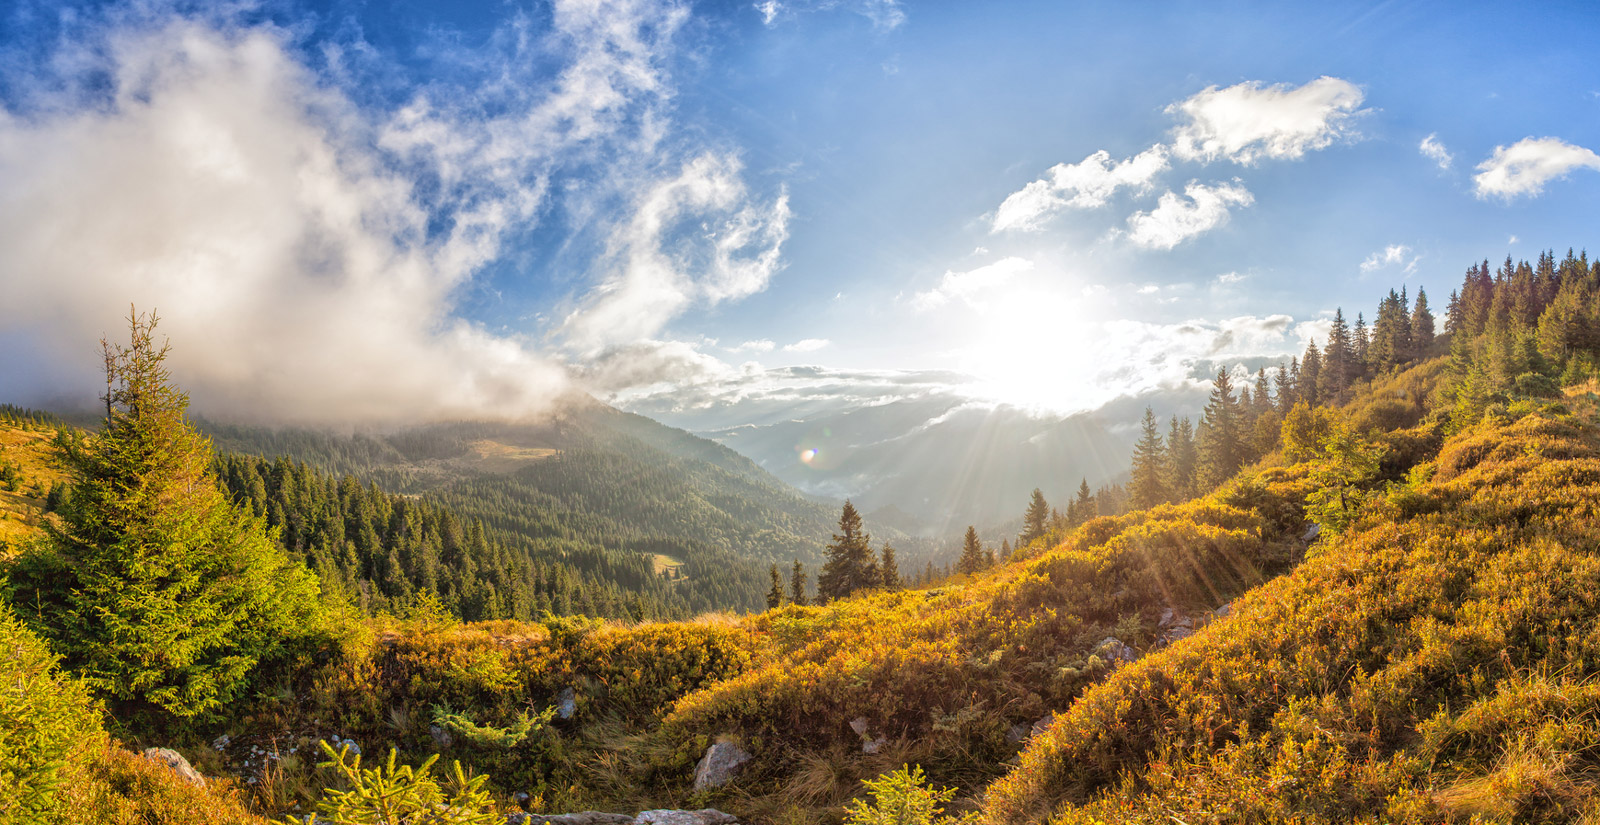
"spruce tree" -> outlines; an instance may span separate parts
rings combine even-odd
[[[800,606],[808,605],[807,590],[807,576],[801,561],[797,559],[793,561],[790,583],[790,597],[793,604]]]
[[[1316,345],[1315,339],[1311,339],[1301,361],[1299,379],[1296,385],[1297,400],[1302,400],[1312,406],[1316,406],[1326,398],[1322,390],[1322,357]]]
[[[1195,495],[1197,462],[1198,458],[1192,425],[1187,416],[1181,420],[1175,414],[1171,419],[1167,436],[1166,487],[1171,499],[1177,501],[1187,500]]]
[[[1142,436],[1135,449],[1132,461],[1131,501],[1133,508],[1146,509],[1167,500],[1168,495],[1163,479],[1166,473],[1162,441],[1152,409],[1147,406],[1142,423]]]
[[[1241,428],[1230,376],[1226,367],[1220,367],[1214,380],[1212,392],[1202,420],[1200,436],[1201,476],[1207,487],[1214,487],[1232,477],[1244,461],[1244,448]]]
[[[833,542],[826,547],[827,559],[818,578],[819,602],[847,597],[855,591],[878,586],[878,570],[870,548],[870,537],[862,532],[860,515],[848,499],[843,506],[839,523],[840,532],[833,535]]]
[[[1046,534],[1050,509],[1040,489],[1036,487],[1031,494],[1030,501],[1024,515],[1024,530],[1019,536],[1018,546],[1023,547]]]
[[[971,575],[987,567],[987,559],[974,527],[969,525],[965,533],[962,553],[957,564],[957,571],[962,574]]]
[[[881,552],[881,563],[879,569],[879,576],[881,580],[881,585],[885,590],[893,591],[902,589],[904,584],[899,573],[894,549],[886,543]]]
[[[1071,512],[1068,517],[1074,525],[1081,524],[1094,518],[1099,515],[1097,505],[1086,479],[1082,478],[1076,498],[1071,504]]]
[[[784,602],[784,591],[780,573],[777,564],[773,563],[770,568],[771,585],[766,597],[766,604],[769,610],[778,607]]]
[[[49,545],[23,556],[12,570],[13,602],[71,667],[114,702],[133,712],[153,706],[178,717],[192,717],[220,707],[241,695],[255,666],[312,632],[319,613],[318,584],[307,569],[287,559],[263,521],[246,506],[235,506],[222,494],[212,473],[212,446],[185,417],[189,398],[172,384],[165,362],[171,345],[155,343],[156,315],[130,314],[130,346],[102,344],[106,379],[105,418],[98,434],[83,442],[63,440],[74,493],[58,527],[52,524]]]
[[[1424,290],[1420,288],[1411,315],[1411,343],[1416,357],[1422,357],[1431,349],[1435,334],[1435,320],[1428,306],[1427,298]]]

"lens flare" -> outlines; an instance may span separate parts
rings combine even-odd
[[[815,459],[819,451],[813,447],[802,451],[800,454],[800,458],[802,462],[809,464]]]

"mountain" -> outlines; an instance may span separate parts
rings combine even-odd
[[[798,559],[814,577],[838,518],[838,505],[803,495],[727,447],[581,396],[559,404],[550,416],[531,422],[454,422],[390,432],[339,433],[202,423],[220,452],[302,462],[325,473],[354,476],[392,495],[424,498],[461,520],[482,522],[493,537],[533,563],[565,565],[602,588],[641,593],[662,603],[660,607],[602,609],[601,614],[680,616],[707,610],[753,610],[764,605],[770,563],[786,570]],[[559,612],[621,602],[613,594],[582,602],[559,593],[584,589],[575,585],[554,590],[542,583],[550,577],[531,573],[530,591],[550,591],[547,598],[525,600],[528,610],[557,604]],[[919,547],[891,524],[867,520],[876,537],[916,556]],[[250,495],[257,485],[244,477],[233,484],[235,495]],[[263,469],[262,501],[272,497],[270,473]],[[357,587],[369,568],[348,583]]]
[[[807,417],[726,428],[700,433],[750,457],[776,477],[810,494],[855,500],[865,513],[892,507],[898,527],[925,536],[958,535],[968,523],[986,527],[1017,518],[1035,487],[1041,488],[1049,501],[1064,504],[1085,477],[1093,487],[1122,480],[1135,433],[1114,429],[1100,416],[1088,413],[1064,417],[1037,414],[1011,407],[975,404],[955,395],[936,396],[817,412]]]

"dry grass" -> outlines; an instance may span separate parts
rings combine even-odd
[[[0,490],[0,544],[7,542],[17,543],[39,533],[45,497],[52,483],[66,482],[67,478],[57,459],[58,452],[52,445],[54,430],[25,430],[10,424],[0,423],[0,459],[18,467],[23,482],[16,492]]]

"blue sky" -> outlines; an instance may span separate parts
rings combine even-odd
[[[95,342],[132,304],[159,309],[175,345],[174,370],[204,412],[278,420],[347,421],[530,413],[570,386],[689,425],[722,426],[803,401],[854,404],[942,391],[1062,413],[1095,408],[1124,396],[1188,390],[1209,366],[1299,352],[1339,305],[1352,317],[1392,287],[1426,288],[1437,314],[1470,262],[1589,244],[1600,195],[1600,73],[1592,51],[1600,15],[1590,3],[1169,3],[663,2],[640,0],[540,3],[331,2],[63,4],[21,1],[0,12],[0,277],[0,343],[25,356],[0,367],[0,387],[34,401],[94,388]]]

